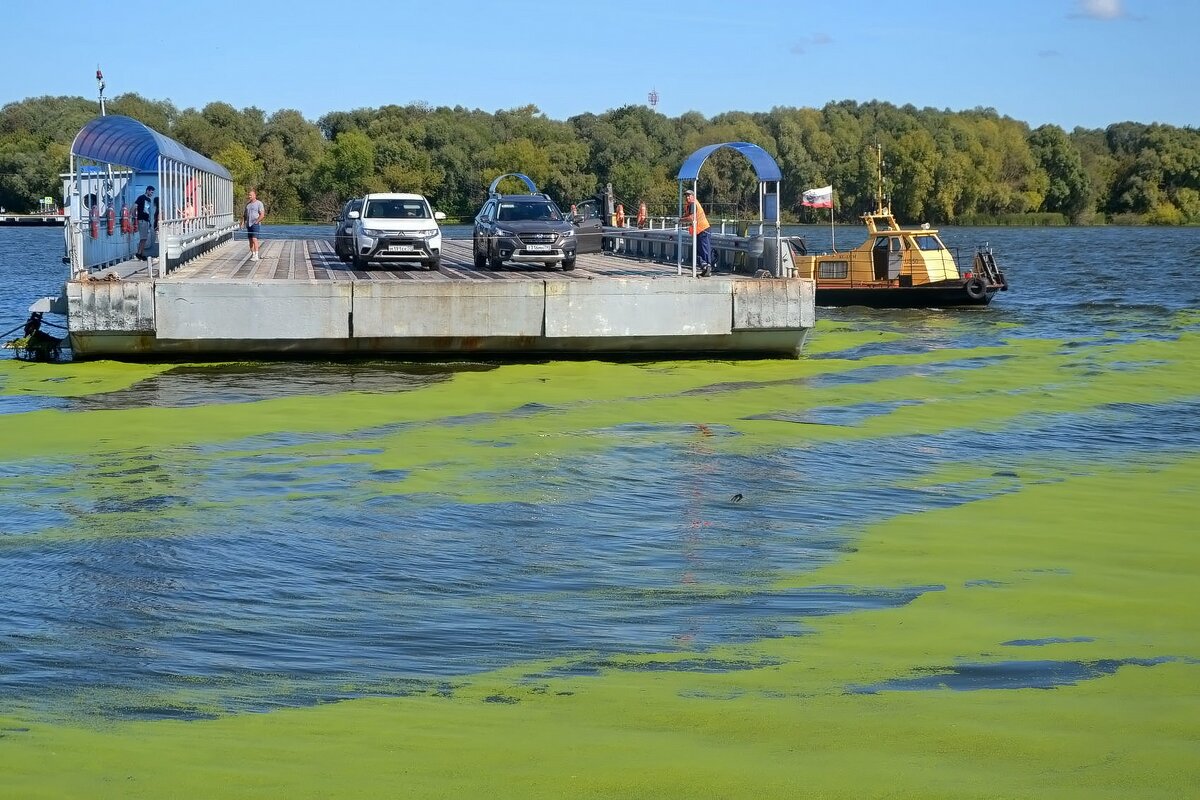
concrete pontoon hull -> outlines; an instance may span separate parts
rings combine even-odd
[[[543,270],[476,271],[449,256],[438,272],[356,271],[327,257],[325,242],[283,247],[279,241],[269,243],[276,256],[263,263],[249,262],[241,248],[224,247],[165,277],[95,276],[66,284],[70,340],[75,358],[189,358],[333,356],[477,357],[610,356],[665,354],[677,356],[712,354],[796,357],[815,322],[815,283],[804,278],[753,278],[734,274],[697,280],[661,264],[642,264],[604,256],[581,257],[579,268],[568,273]]]

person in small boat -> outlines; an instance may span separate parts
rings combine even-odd
[[[689,189],[685,191],[684,208],[684,213],[679,222],[687,224],[689,234],[693,233],[693,226],[696,238],[697,256],[697,265],[701,276],[708,277],[712,272],[712,265],[711,240],[709,230],[710,226],[703,208],[696,198],[693,190]]]
[[[135,202],[136,215],[139,237],[139,241],[136,258],[140,260],[147,260],[146,250],[153,245],[154,234],[159,224],[159,201],[155,194],[155,186],[146,186],[144,193],[137,198]]]

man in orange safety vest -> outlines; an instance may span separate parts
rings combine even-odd
[[[696,198],[693,190],[688,188],[685,192],[683,215],[680,219],[681,223],[687,224],[689,234],[695,233],[697,253],[697,267],[701,276],[708,277],[712,272],[712,265],[711,242],[709,230],[710,226],[703,208]]]

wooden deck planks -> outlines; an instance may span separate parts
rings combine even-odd
[[[539,264],[510,264],[503,270],[475,269],[470,240],[443,239],[441,268],[436,271],[423,270],[419,265],[376,264],[370,270],[357,270],[337,258],[329,239],[270,239],[260,244],[260,261],[254,262],[244,241],[229,242],[189,262],[171,273],[167,280],[190,281],[276,281],[325,281],[329,280],[390,281],[414,280],[423,282],[464,280],[589,279],[619,277],[673,276],[677,274],[675,265],[631,259],[609,254],[583,254],[578,257],[576,270],[566,272]]]

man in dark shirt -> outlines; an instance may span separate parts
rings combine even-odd
[[[155,194],[155,186],[148,186],[143,194],[135,200],[136,214],[139,236],[139,243],[136,257],[140,260],[146,260],[145,250],[153,243],[154,235],[159,223],[159,202]]]

